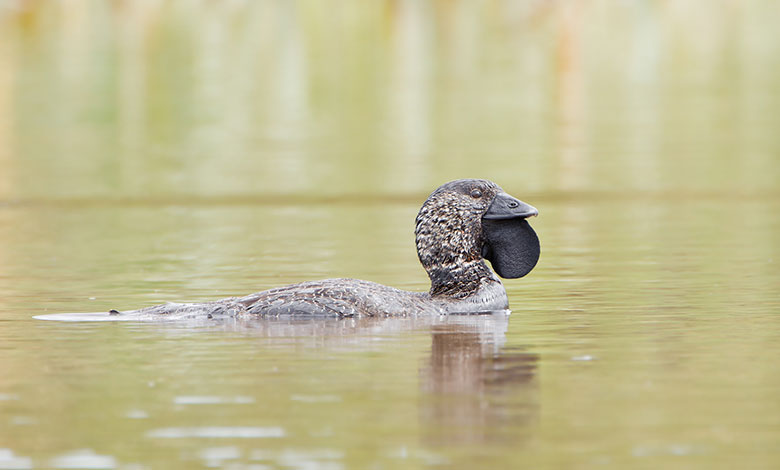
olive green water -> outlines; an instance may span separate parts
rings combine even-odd
[[[0,468],[232,469],[589,468],[780,468],[780,39],[777,2],[492,2],[76,2],[0,2]],[[412,290],[426,290],[427,280],[414,252],[413,221],[420,203],[438,184],[460,177],[487,177],[541,210],[532,223],[542,241],[542,259],[529,277],[506,281],[512,315],[300,322],[228,322],[215,325],[45,322],[32,319],[36,314],[134,308],[166,301],[211,300],[305,280],[344,276],[368,279]]]

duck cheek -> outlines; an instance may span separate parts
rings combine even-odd
[[[482,256],[490,262],[495,272],[501,277],[510,279],[523,277],[531,271],[537,263],[540,255],[540,244],[537,235],[525,219],[515,218],[511,219],[495,220],[482,219],[483,236],[485,241],[482,251]]]

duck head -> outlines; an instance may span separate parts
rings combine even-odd
[[[473,179],[463,179],[449,182],[439,187],[427,198],[416,218],[416,243],[419,259],[431,279],[431,295],[443,294],[464,297],[470,295],[480,288],[483,279],[496,279],[483,261],[488,259],[498,275],[505,278],[519,278],[531,271],[538,261],[540,250],[538,237],[525,219],[538,215],[538,211],[533,207],[507,194],[492,181]]]

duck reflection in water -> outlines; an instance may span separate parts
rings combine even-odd
[[[428,445],[511,442],[517,446],[529,438],[539,413],[538,355],[524,351],[518,347],[506,347],[506,337],[510,315],[503,311],[490,314],[426,316],[409,318],[385,317],[348,318],[337,320],[313,320],[273,319],[258,320],[234,319],[217,323],[212,328],[262,337],[266,346],[286,349],[304,346],[320,349],[342,349],[347,345],[350,351],[373,350],[377,347],[376,338],[389,335],[406,335],[415,331],[429,331],[431,335],[431,349],[418,371],[421,390],[419,412],[424,439]]]
[[[430,445],[490,442],[510,440],[517,444],[528,439],[532,424],[538,415],[538,384],[536,378],[538,355],[504,347],[508,316],[496,314],[477,317],[462,317],[450,316],[447,323],[432,326],[432,342],[430,359],[420,372],[422,389],[421,424]]]

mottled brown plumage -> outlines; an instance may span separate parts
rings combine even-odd
[[[493,182],[481,180],[457,180],[441,186],[428,197],[420,210],[416,219],[416,244],[420,261],[430,278],[432,283],[430,291],[431,296],[450,296],[460,299],[474,295],[484,283],[501,283],[483,261],[481,254],[483,239],[481,226],[482,216],[501,189]],[[471,197],[473,191],[479,191],[481,197]]]

